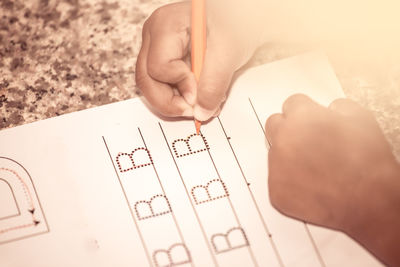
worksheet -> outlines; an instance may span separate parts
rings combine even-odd
[[[343,93],[326,57],[321,52],[313,52],[247,70],[236,80],[220,115],[202,127],[198,135],[192,120],[163,119],[154,114],[143,99],[138,98],[78,112],[1,131],[0,136],[0,267],[139,266],[159,267],[164,266],[305,266],[382,266],[379,262],[365,249],[342,233],[311,225],[284,216],[272,207],[268,194],[268,143],[265,138],[264,123],[270,115],[281,111],[281,105],[288,96],[303,92],[323,105],[327,105],[336,98],[343,97]]]

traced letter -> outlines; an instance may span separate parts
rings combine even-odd
[[[41,234],[49,231],[48,227],[35,190],[31,176],[23,166],[14,160],[12,159],[0,156],[0,244],[11,242],[16,240],[33,236],[37,234]]]
[[[0,204],[1,202],[0,209],[0,220],[20,215],[20,210],[16,201],[15,195],[11,186],[10,183],[0,177]]]
[[[173,245],[166,250],[162,249],[160,250],[156,250],[153,254],[153,259],[157,267],[169,267],[176,266],[184,264],[191,263],[191,256],[189,251],[185,245],[181,243],[178,243]]]
[[[142,220],[162,215],[172,212],[172,210],[169,202],[166,196],[162,195],[155,195],[148,201],[144,200],[136,202],[134,206],[135,211],[139,220]]]
[[[229,193],[224,183],[219,179],[215,179],[210,181],[205,185],[206,186],[200,185],[196,186],[192,188],[191,193],[195,202],[197,205],[203,203],[211,201],[229,196]]]
[[[210,149],[206,140],[202,134],[196,135],[198,134],[193,134],[191,135],[185,139],[178,139],[172,142],[172,148],[177,158],[197,153],[208,150]]]
[[[211,242],[213,246],[216,253],[221,253],[233,250],[239,248],[244,247],[249,245],[249,243],[246,235],[243,229],[239,227],[235,227],[231,229],[225,234],[214,234],[211,238]]]
[[[141,147],[143,148],[137,148],[133,150],[130,154],[128,153],[119,153],[116,158],[116,162],[121,173],[122,172],[126,172],[135,169],[151,165],[153,162],[152,158],[149,151],[145,148]]]

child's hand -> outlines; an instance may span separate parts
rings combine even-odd
[[[155,11],[144,24],[142,36],[142,47],[138,57],[136,71],[136,82],[148,101],[157,111],[166,116],[182,116],[189,117],[194,116],[197,120],[205,121],[217,113],[227,94],[234,72],[247,62],[257,47],[256,43],[251,41],[236,27],[222,18],[221,14],[213,16],[214,12],[208,12],[208,26],[207,49],[201,77],[198,86],[191,71],[190,60],[190,40],[191,8],[190,1],[163,6]]]
[[[304,95],[295,95],[287,99],[283,106],[283,114],[271,115],[266,124],[266,134],[271,143],[269,154],[269,187],[271,204],[283,213],[301,220],[344,231],[382,258],[388,260],[397,258],[397,263],[400,263],[396,243],[400,237],[400,232],[397,228],[400,223],[400,168],[393,155],[390,147],[372,114],[350,100],[340,99],[333,102],[329,108],[322,107]]]

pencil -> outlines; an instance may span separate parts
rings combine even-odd
[[[194,73],[197,83],[199,83],[200,75],[202,70],[206,47],[206,9],[205,0],[192,0],[192,7],[191,30],[191,56],[192,72]],[[200,132],[201,122],[195,119],[195,125],[197,134],[201,133]]]

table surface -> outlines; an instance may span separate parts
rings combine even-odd
[[[0,130],[96,106],[136,97],[140,94],[135,82],[135,67],[136,59],[141,43],[141,29],[144,21],[156,8],[173,1],[163,0],[0,0]],[[377,56],[372,60],[366,60],[362,50],[351,57],[329,51],[328,55],[347,97],[356,101],[373,112],[392,147],[395,155],[400,160],[400,65],[395,57],[383,60],[379,56],[379,51],[375,51]],[[256,54],[247,67],[258,65],[297,54],[311,49],[311,47],[297,44],[266,44]]]

